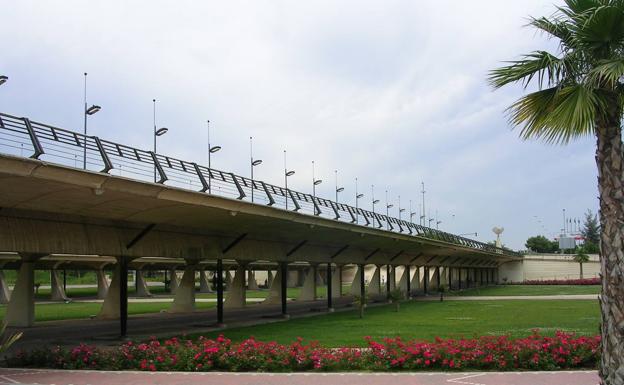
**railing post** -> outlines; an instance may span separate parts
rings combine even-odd
[[[112,169],[114,168],[99,138],[97,137],[93,137],[94,140],[102,158],[102,160],[104,164],[104,169],[100,172],[107,173]]]
[[[31,124],[28,118],[23,118],[24,123],[28,132],[30,138],[34,149],[34,153],[33,154],[30,158],[37,159],[42,155],[44,154],[44,151],[41,145]]]

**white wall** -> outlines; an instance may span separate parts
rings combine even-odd
[[[550,254],[535,255],[526,255],[522,262],[507,263],[499,266],[499,282],[503,283],[506,277],[508,282],[521,282],[527,280],[576,279],[580,277],[579,263],[573,261],[574,255]],[[590,255],[590,261],[583,264],[583,278],[589,278],[598,277],[600,272],[600,265],[598,255]]]

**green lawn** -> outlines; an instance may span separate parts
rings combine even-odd
[[[510,334],[515,337],[527,336],[537,327],[545,334],[554,334],[555,330],[573,331],[581,334],[592,335],[597,334],[600,319],[598,302],[593,300],[532,301],[521,300],[501,301],[478,301],[416,302],[402,303],[400,313],[394,312],[392,305],[367,308],[364,319],[359,319],[356,311],[342,312],[263,325],[231,329],[224,332],[227,337],[237,341],[253,336],[260,340],[289,343],[299,337],[309,340],[316,340],[326,346],[333,347],[349,345],[363,345],[363,336],[370,336],[376,339],[400,336],[406,339],[412,338],[430,340],[437,336],[445,338],[451,337]],[[204,336],[215,338],[219,333],[209,333]]]
[[[469,289],[457,292],[457,291],[448,293],[449,295],[472,296],[503,296],[526,295],[563,295],[586,294],[598,294],[600,291],[600,285],[500,285],[496,286]]]

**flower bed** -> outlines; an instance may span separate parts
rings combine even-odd
[[[524,285],[597,285],[601,284],[600,278],[588,278],[586,279],[575,279],[553,280],[527,280],[520,284]]]
[[[313,342],[306,345],[299,339],[287,346],[273,342],[261,342],[251,338],[239,343],[234,343],[220,335],[216,340],[201,338],[193,341],[174,338],[161,342],[153,339],[146,343],[129,342],[113,349],[102,349],[91,346],[81,345],[70,350],[53,348],[18,353],[7,360],[8,367],[40,367],[66,369],[133,370],[160,371],[298,371],[335,371],[358,370],[386,371],[409,370],[461,370],[468,369],[491,370],[552,370],[578,368],[594,368],[597,362],[600,337],[588,337],[559,332],[553,337],[541,336],[537,331],[527,338],[513,339],[506,336],[488,336],[475,339],[437,339],[433,342],[413,341],[404,341],[399,338],[388,338],[379,343],[366,336],[368,348],[324,348]]]

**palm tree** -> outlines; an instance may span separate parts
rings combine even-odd
[[[581,251],[579,251],[574,257],[574,261],[580,264],[580,279],[583,279],[583,263],[585,263],[589,261],[589,255],[585,254]]]
[[[490,72],[489,81],[495,89],[518,81],[525,87],[536,86],[537,90],[526,94],[510,106],[508,110],[511,125],[521,127],[520,135],[523,139],[536,138],[551,143],[566,143],[573,139],[591,135],[596,138],[596,158],[600,199],[601,247],[601,264],[602,286],[600,300],[602,321],[601,332],[602,338],[600,375],[604,384],[624,384],[624,260],[622,256],[624,245],[624,162],[621,127],[624,103],[624,0],[566,0],[551,17],[531,18],[529,24],[559,42],[557,53],[535,51]]]

